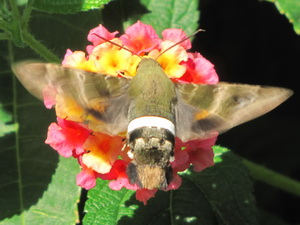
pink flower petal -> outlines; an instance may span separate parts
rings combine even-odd
[[[188,37],[182,29],[172,28],[168,28],[170,29],[166,29],[162,32],[163,40],[164,41],[166,40],[171,41],[175,43],[177,43],[181,41],[186,38]],[[183,48],[187,50],[191,48],[192,47],[191,43],[192,42],[188,39],[181,43],[180,44]]]
[[[69,57],[72,56],[73,52],[69,49],[67,49],[66,53],[62,62],[62,65],[64,65],[68,64]]]
[[[77,185],[88,190],[96,186],[96,174],[93,170],[86,168],[85,168],[77,175],[76,180]]]
[[[130,184],[129,180],[126,173],[126,170],[128,163],[122,160],[117,160],[113,165],[111,170],[109,173],[105,174],[98,174],[98,177],[105,180],[114,180],[109,183],[109,187],[113,190],[119,190],[124,187],[131,190],[137,190],[139,187],[136,185],[134,185]]]
[[[91,54],[94,47],[99,45],[105,42],[107,42],[99,37],[101,37],[106,38],[104,39],[110,40],[115,38],[115,35],[119,33],[118,31],[112,32],[112,33],[110,32],[104,27],[100,24],[99,26],[91,30],[90,31],[87,38],[88,40],[88,41],[92,42],[93,45],[91,45],[87,46],[87,49],[86,49],[89,54]]]
[[[112,180],[109,184],[109,187],[113,190],[119,190],[124,187],[127,189],[132,190],[138,190],[139,187],[136,185],[134,185],[130,184],[128,178],[117,178],[117,180],[113,181]]]
[[[64,145],[65,141],[65,137],[62,131],[62,128],[55,123],[51,123],[48,129],[47,139],[46,139],[45,143],[48,144],[54,149],[62,156],[64,157],[68,157],[72,156],[73,147],[68,145]]]
[[[161,40],[156,33],[152,26],[148,25],[145,24],[139,21],[138,22],[128,27],[125,32],[120,38],[124,45],[128,47],[131,50],[138,55],[146,52],[150,52],[152,49],[156,48],[161,41]]]
[[[52,87],[51,87],[48,85],[44,87],[42,91],[43,98],[44,100],[44,104],[47,109],[50,109],[55,105],[56,101],[56,96],[57,92],[56,88]]]
[[[215,84],[219,82],[219,78],[214,68],[214,66],[210,61],[205,58],[199,53],[195,53],[194,64],[195,62],[195,68],[194,83],[198,83]]]

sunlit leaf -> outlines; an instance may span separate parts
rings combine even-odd
[[[34,7],[37,9],[51,13],[52,13],[73,14],[78,12],[85,11],[93,9],[97,9],[101,7],[111,1],[112,0],[62,0],[64,1],[58,0],[39,0],[34,2]]]
[[[18,129],[18,124],[16,123],[8,124],[12,122],[12,115],[7,113],[3,108],[2,104],[0,102],[0,137],[2,137],[6,134],[8,134],[12,132],[16,132]]]
[[[165,1],[159,0],[151,0],[153,1],[145,0],[141,0],[141,4],[145,6],[150,12],[145,14],[141,17],[141,21],[147,24],[151,24],[159,35],[164,29],[171,28],[180,28],[184,30],[188,34],[192,34],[199,26],[198,22],[200,14],[198,10],[198,6],[199,2],[198,0],[169,0]]]
[[[300,1],[298,0],[267,0],[265,1],[273,2],[276,6],[280,13],[285,15],[293,25],[294,29],[297,34],[300,34],[300,12],[299,14],[300,8]]]

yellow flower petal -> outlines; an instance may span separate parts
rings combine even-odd
[[[123,141],[121,137],[117,136],[113,137],[103,133],[92,133],[86,141],[83,148],[89,151],[82,156],[82,161],[87,167],[91,168],[95,171],[102,174],[107,173],[110,171],[112,165],[117,159],[120,154],[123,145]]]
[[[90,56],[89,61],[93,62],[95,66],[98,73],[101,73],[116,76],[121,73],[125,71],[128,64],[128,60],[132,55],[132,53],[115,45],[106,42],[94,48],[92,53]],[[112,41],[119,44],[119,43],[118,39],[113,39]]]
[[[108,160],[102,157],[98,153],[98,155],[94,153],[87,153],[82,156],[82,162],[89,168],[90,168],[99,173],[104,174],[109,172],[112,166],[110,164]]]
[[[128,60],[126,68],[125,73],[126,76],[130,76],[132,77],[136,75],[137,67],[141,60],[142,59],[138,56],[136,55],[132,55],[134,56],[131,56]]]
[[[85,117],[87,116],[85,110],[72,98],[62,94],[57,94],[56,97],[56,103],[55,105],[56,115],[61,118],[66,118],[69,120],[75,121],[78,122],[83,122]]]
[[[188,57],[188,55],[186,51],[182,46],[178,45],[175,46],[169,49],[168,48],[172,46],[174,43],[170,41],[163,41],[161,44],[161,48],[162,48],[160,52],[157,50],[154,50],[149,53],[150,58],[157,58],[157,60],[160,64],[167,75],[171,78],[178,78],[182,76],[186,71],[186,67],[184,65],[180,65],[181,62],[186,61],[187,61]],[[159,56],[160,53],[161,52],[164,52],[163,54]],[[163,51],[167,50],[166,52]]]

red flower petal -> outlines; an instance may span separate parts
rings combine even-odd
[[[175,143],[174,156],[175,160],[171,163],[173,171],[176,172],[183,171],[187,169],[190,166],[189,157],[188,153],[181,148],[185,147],[185,143],[184,143],[178,138],[177,137]]]
[[[199,172],[205,169],[206,168],[214,165],[214,160],[213,162],[214,155],[212,147],[215,143],[217,139],[217,135],[213,137],[208,139],[202,140],[195,140],[187,142],[188,146],[186,149],[189,155],[189,159],[190,163],[194,165],[194,171]]]
[[[174,155],[175,159],[171,164],[174,172],[184,171],[185,169],[189,168],[190,164],[194,164],[194,170],[198,172],[210,166],[214,165],[213,159],[214,155],[212,147],[215,143],[217,138],[217,133],[216,136],[204,140],[198,139],[186,142],[182,142],[180,139],[176,138]]]
[[[54,123],[51,124],[48,129],[47,139],[46,139],[45,143],[50,145],[54,149],[61,155],[64,157],[77,156],[84,153],[83,145],[86,140],[90,134],[89,130],[81,126],[75,122],[66,120],[57,117],[58,124]]]
[[[149,199],[154,197],[158,189],[148,190],[150,189],[140,189],[136,191],[136,199],[143,202],[145,206],[147,203],[147,202]]]
[[[182,181],[182,178],[176,173],[178,172],[173,172],[173,178],[169,185],[168,184],[167,191],[170,190],[174,190],[178,189],[181,185]]]
[[[98,177],[101,179],[106,180],[110,180],[117,179],[119,177],[123,178],[127,178],[126,169],[127,165],[129,164],[122,160],[116,160],[111,169],[109,173],[103,174],[98,174]]]
[[[173,79],[177,82],[182,83],[197,83],[210,84],[214,84],[218,83],[219,79],[217,74],[214,68],[214,66],[210,61],[206,59],[199,53],[188,53],[188,61],[183,63],[183,65],[185,65],[187,69],[186,73],[181,77],[177,79]]]

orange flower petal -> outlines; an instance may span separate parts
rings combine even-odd
[[[91,168],[96,172],[104,174],[109,172],[112,164],[116,161],[119,155],[122,148],[123,144],[122,138],[118,136],[113,137],[103,133],[95,133],[89,137],[83,147],[88,151],[82,157],[82,161],[87,167]]]

